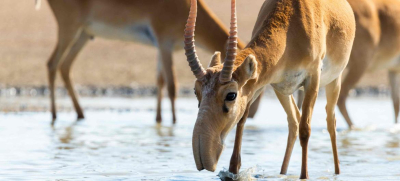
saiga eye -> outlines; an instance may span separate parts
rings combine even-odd
[[[234,101],[236,99],[237,95],[237,93],[230,92],[232,93],[228,93],[225,99],[227,101]]]

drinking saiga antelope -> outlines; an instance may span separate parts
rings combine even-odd
[[[191,9],[185,31],[185,49],[188,62],[196,78],[195,85],[195,90],[199,104],[199,110],[193,133],[192,144],[195,161],[198,170],[204,170],[215,171],[223,146],[226,135],[236,125],[236,135],[233,152],[230,163],[229,171],[235,174],[239,172],[241,164],[240,150],[244,126],[251,103],[256,99],[267,84],[272,85],[288,117],[289,133],[286,151],[280,174],[286,174],[293,147],[298,134],[302,148],[302,165],[300,178],[308,178],[307,165],[308,142],[311,132],[311,120],[314,104],[320,87],[326,87],[327,107],[327,125],[332,145],[336,174],[340,174],[338,154],[336,143],[336,120],[334,110],[340,91],[340,77],[348,62],[355,34],[355,19],[351,8],[346,0],[269,0],[264,2],[255,25],[251,41],[245,48],[237,53],[237,33],[236,0],[232,0],[231,26],[228,46],[224,63],[221,63],[220,53],[216,53],[212,58],[208,68],[204,69],[200,63],[195,50],[194,35],[197,11],[197,0],[191,0]],[[301,116],[295,104],[292,93],[297,90],[300,86],[304,86],[306,95]],[[207,33],[211,36],[214,32]],[[196,26],[200,29],[201,25]]]
[[[78,54],[90,38],[97,36],[112,39],[137,42],[157,47],[158,49],[158,57],[157,84],[158,88],[157,109],[157,114],[156,118],[157,122],[161,122],[161,109],[162,89],[166,82],[172,109],[172,117],[174,124],[176,120],[175,111],[176,85],[175,75],[173,67],[172,56],[173,51],[181,49],[183,39],[182,34],[182,29],[190,4],[190,0],[87,0],[47,0],[53,12],[58,24],[58,41],[54,51],[48,62],[48,72],[51,102],[51,110],[54,124],[56,117],[55,86],[56,70],[60,69],[63,80],[74,105],[78,118],[84,118],[82,109],[79,103],[70,78],[70,72],[72,64]],[[206,5],[203,0],[200,0],[199,7],[199,14],[198,43],[203,47],[210,51],[225,47],[229,36],[228,29],[224,27],[220,21],[210,10]],[[238,47],[243,48],[244,44],[240,42]],[[37,5],[40,4],[40,0],[36,0]],[[208,32],[214,32],[210,36]]]
[[[349,62],[347,67],[348,72],[344,77],[342,84],[342,89],[339,96],[338,105],[340,111],[348,124],[349,128],[353,128],[353,124],[348,113],[346,106],[346,102],[349,92],[357,83],[365,73],[372,72],[384,69],[388,71],[389,78],[389,82],[394,109],[395,123],[398,123],[399,109],[400,103],[398,74],[400,70],[400,1],[396,0],[348,0],[354,12],[356,23],[356,34]],[[299,91],[298,102],[299,108],[304,98],[304,93]],[[251,108],[254,114],[258,108],[255,103]]]

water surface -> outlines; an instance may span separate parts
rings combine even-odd
[[[197,171],[192,154],[191,143],[192,132],[197,113],[197,103],[195,99],[182,98],[177,101],[178,124],[172,127],[168,101],[164,101],[163,112],[164,120],[162,126],[156,126],[154,119],[155,99],[117,99],[88,98],[80,100],[86,108],[86,120],[76,122],[74,112],[61,112],[55,126],[50,127],[50,112],[0,113],[0,180],[8,179],[23,180],[27,179],[42,180],[82,180],[86,179],[97,180],[218,180],[218,172],[229,167],[229,160],[232,153],[234,138],[234,129],[226,139],[226,147],[220,159],[216,172]],[[343,119],[338,112],[338,145],[341,170],[341,175],[335,175],[329,135],[326,129],[325,100],[319,99],[316,104],[312,125],[312,132],[309,144],[309,174],[311,180],[400,180],[400,126],[393,124],[393,111],[389,99],[351,99],[348,105],[351,115],[359,129],[349,132]],[[247,120],[242,143],[242,179],[277,180],[297,180],[300,174],[301,156],[301,147],[297,140],[292,156],[287,176],[279,175],[287,140],[287,123],[284,111],[276,99],[264,99],[256,118]],[[100,102],[116,109],[89,109]]]

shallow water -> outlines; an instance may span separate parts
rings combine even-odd
[[[86,179],[99,180],[218,180],[218,172],[229,167],[229,160],[233,149],[234,131],[227,137],[225,149],[221,156],[216,172],[200,171],[196,170],[191,147],[191,136],[197,112],[197,103],[195,99],[183,98],[177,100],[178,124],[171,128],[170,114],[167,100],[163,103],[163,126],[155,126],[154,99],[115,99],[87,98],[80,101],[86,104],[86,120],[76,122],[74,112],[59,113],[55,127],[50,127],[50,112],[40,113],[0,113],[0,176],[0,180],[9,179],[22,180],[26,179],[43,180],[63,179],[68,180],[82,180]],[[359,129],[349,132],[343,119],[338,112],[338,141],[341,175],[335,175],[331,145],[325,122],[325,100],[319,99],[316,104],[312,124],[312,133],[309,143],[309,174],[311,180],[400,180],[400,125],[393,125],[393,111],[389,99],[355,99],[349,100],[350,113]],[[286,116],[277,99],[264,99],[256,118],[247,121],[243,137],[241,179],[278,180],[297,180],[300,174],[301,156],[301,147],[297,140],[292,156],[287,176],[279,175],[286,145],[287,133]],[[125,109],[101,110],[89,109],[90,105],[95,105],[99,102],[108,105],[126,105]]]

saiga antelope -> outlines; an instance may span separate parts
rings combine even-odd
[[[75,58],[90,38],[96,36],[113,39],[138,42],[149,45],[154,46],[158,48],[158,61],[157,84],[158,88],[157,103],[157,113],[156,118],[157,122],[161,122],[161,109],[162,89],[166,82],[172,109],[172,117],[174,124],[176,120],[175,111],[176,85],[175,75],[173,67],[172,56],[173,51],[181,49],[183,38],[181,34],[184,26],[184,21],[190,6],[189,0],[111,0],[47,0],[54,14],[58,24],[58,42],[54,51],[48,62],[48,72],[51,102],[51,110],[54,124],[56,118],[55,85],[56,71],[60,67],[62,78],[74,105],[78,118],[83,118],[84,116],[71,82],[70,75],[71,66]],[[220,21],[210,10],[202,0],[200,0],[199,13],[199,43],[209,51],[225,47],[228,35],[228,29],[224,27]],[[239,42],[239,47],[243,48],[244,44]],[[211,36],[207,32],[214,32]],[[40,1],[36,0],[37,5]]]
[[[338,106],[350,129],[353,125],[346,108],[346,100],[350,91],[361,78],[364,73],[376,71],[382,69],[388,70],[389,74],[389,79],[395,115],[395,122],[398,122],[400,98],[399,97],[399,89],[397,75],[400,70],[400,1],[396,0],[348,0],[354,12],[356,19],[356,35],[348,66],[348,72],[343,81],[338,103]]]
[[[220,53],[216,53],[212,58],[208,68],[204,69],[200,63],[195,50],[194,35],[197,11],[197,0],[191,0],[191,9],[185,31],[185,49],[188,62],[196,78],[195,85],[195,90],[199,103],[199,110],[193,133],[192,146],[197,169],[215,171],[218,160],[223,149],[223,143],[228,132],[237,124],[236,135],[233,152],[230,163],[229,171],[237,175],[241,165],[240,153],[243,130],[251,103],[256,99],[267,84],[272,85],[288,117],[289,133],[286,152],[280,173],[286,175],[291,153],[298,134],[302,148],[302,165],[300,179],[308,178],[307,164],[308,142],[311,132],[311,120],[314,104],[320,87],[325,86],[327,94],[327,125],[332,145],[336,174],[340,173],[338,155],[336,143],[336,121],[334,110],[340,91],[340,77],[348,62],[355,34],[355,20],[350,6],[346,0],[270,0],[264,2],[255,25],[251,42],[236,55],[237,42],[236,0],[232,0],[231,28],[227,52],[224,63],[221,63]],[[295,104],[292,93],[302,85],[305,89],[306,95],[301,116]]]
[[[394,109],[395,123],[398,122],[400,99],[399,95],[398,74],[400,70],[400,1],[396,0],[348,0],[354,12],[356,20],[356,34],[349,62],[347,67],[348,71],[342,83],[342,89],[339,96],[338,106],[349,127],[352,128],[353,124],[348,113],[346,106],[346,100],[350,91],[357,83],[365,73],[385,69],[389,71],[389,81]],[[299,90],[298,102],[299,108],[304,98],[304,92]],[[251,108],[254,114],[257,109],[257,105],[253,104]]]

